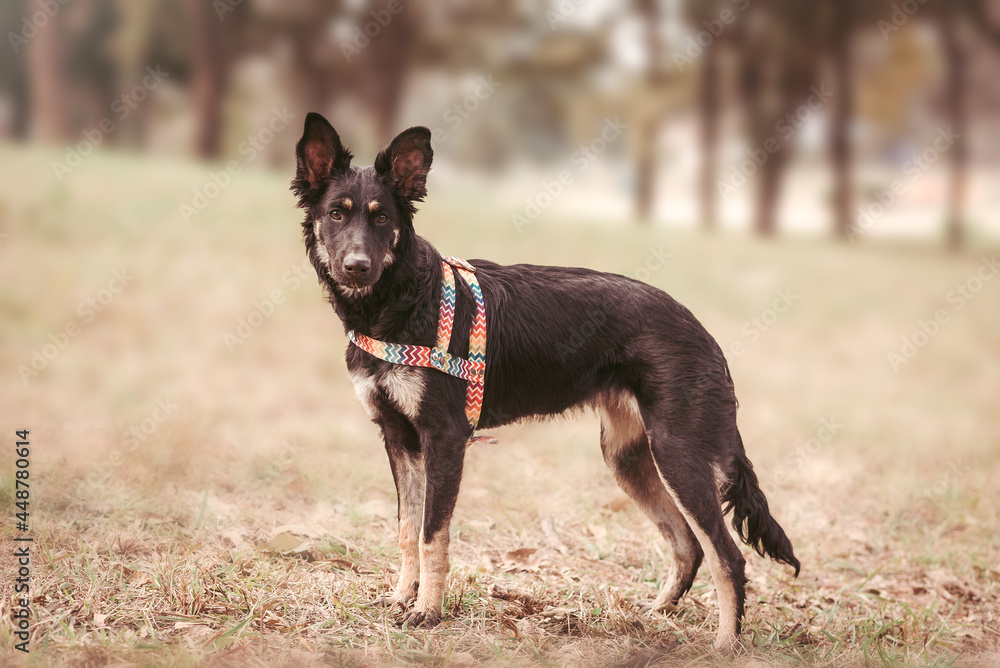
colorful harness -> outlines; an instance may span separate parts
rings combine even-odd
[[[448,256],[442,256],[442,271],[443,277],[436,343],[434,347],[388,343],[351,331],[347,333],[353,344],[377,358],[394,364],[432,368],[467,381],[465,413],[474,433],[479,421],[483,401],[486,361],[486,318],[483,294],[473,266],[463,260]],[[469,353],[467,359],[454,356],[448,352],[455,317],[456,285],[452,266],[469,286],[475,298],[476,309],[469,337]],[[492,437],[472,436],[468,444],[477,441],[495,442]]]

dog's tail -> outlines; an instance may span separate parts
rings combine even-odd
[[[799,560],[795,557],[791,543],[784,531],[770,514],[768,503],[758,483],[752,464],[746,456],[741,437],[739,437],[739,448],[733,463],[734,469],[723,497],[724,513],[732,512],[732,525],[743,541],[763,556],[768,556],[777,561],[794,567],[796,578],[801,568]]]

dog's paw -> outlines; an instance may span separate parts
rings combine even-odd
[[[405,614],[401,620],[401,626],[412,629],[417,628],[421,628],[428,629],[437,626],[441,620],[441,612],[437,610],[422,610],[416,609]]]
[[[413,586],[400,591],[398,589],[391,594],[387,594],[379,597],[370,603],[371,607],[390,609],[398,607],[401,610],[406,610],[410,603],[416,598],[418,586],[415,581]]]
[[[680,606],[676,603],[669,603],[661,604],[654,601],[638,601],[634,603],[635,608],[644,614],[651,615],[655,613],[660,613],[665,615],[669,615],[677,611]]]
[[[390,609],[394,608],[397,606],[404,610],[406,606],[406,602],[401,600],[395,595],[384,595],[372,600],[368,605],[373,608]]]

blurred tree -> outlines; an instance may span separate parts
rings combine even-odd
[[[0,34],[7,36],[10,47],[15,50],[14,57],[0,58],[0,90],[5,102],[10,105],[10,119],[4,128],[0,129],[17,138],[26,138],[29,132],[29,90],[25,51],[26,47],[22,46],[20,42],[26,3],[22,0],[13,0],[9,2],[0,3]]]
[[[699,192],[702,221],[706,229],[714,229],[717,225],[717,195],[716,188],[718,164],[718,148],[721,116],[719,58],[719,52],[722,46],[717,39],[706,48],[700,74],[699,94],[698,101],[702,125],[700,134],[702,162]]]
[[[363,73],[360,79],[362,93],[374,115],[377,138],[381,144],[388,143],[396,132],[395,123],[402,103],[406,83],[414,65],[417,24],[417,12],[405,8],[387,24],[374,42],[360,54],[359,65]],[[387,13],[389,5],[397,5],[399,0],[376,0],[373,11]]]
[[[927,7],[928,18],[938,29],[945,67],[945,112],[950,126],[954,132],[954,144],[948,149],[951,169],[945,215],[945,235],[948,246],[955,250],[963,246],[966,236],[965,205],[968,188],[969,146],[967,137],[969,124],[968,101],[969,94],[967,82],[969,66],[968,40],[973,30],[993,46],[1000,47],[1000,19],[997,15],[997,2],[990,5],[984,0],[931,0]]]
[[[643,23],[646,58],[644,94],[648,101],[641,110],[637,130],[636,149],[636,190],[635,211],[639,222],[651,221],[655,199],[657,140],[665,112],[659,103],[660,91],[666,79],[664,64],[664,49],[662,33],[663,24],[660,0],[635,0],[636,9]]]
[[[32,121],[31,134],[42,141],[56,142],[65,140],[69,135],[68,108],[65,97],[65,42],[63,38],[65,15],[56,12],[43,26],[36,27],[35,34],[25,46],[30,84],[30,105]],[[33,17],[37,15],[48,17],[50,4],[43,0],[31,0],[25,16]]]
[[[831,25],[831,56],[835,95],[829,134],[831,155],[834,173],[833,215],[836,234],[846,239],[851,232],[853,216],[851,143],[849,134],[854,108],[853,102],[852,69],[850,53],[851,36],[855,27],[854,0],[843,0],[828,4],[833,14]]]
[[[199,156],[209,159],[217,158],[221,152],[222,142],[222,108],[234,60],[238,21],[246,12],[237,10],[230,16],[219,16],[212,3],[201,0],[187,0],[186,8],[190,31],[192,64],[192,93],[196,122],[195,150]]]
[[[946,237],[948,245],[954,249],[961,247],[965,239],[965,203],[967,192],[969,157],[967,134],[968,120],[967,104],[968,100],[967,84],[968,62],[967,51],[963,43],[963,32],[966,20],[993,46],[1000,47],[1000,21],[983,0],[960,0],[948,3],[938,0],[935,7],[939,15],[938,22],[942,33],[948,80],[947,101],[947,113],[956,135],[955,142],[950,151],[952,173],[949,188],[946,219]]]
[[[737,33],[740,62],[738,74],[738,87],[746,114],[750,141],[754,150],[763,150],[769,144],[778,148],[769,151],[757,170],[758,183],[754,229],[762,236],[772,236],[776,230],[776,215],[782,175],[789,160],[794,137],[794,126],[789,126],[789,131],[777,132],[782,120],[794,116],[797,108],[809,97],[811,87],[815,85],[821,50],[818,36],[822,34],[822,2],[801,3],[794,0],[763,0],[748,9]]]
[[[700,147],[701,167],[699,179],[699,207],[701,222],[706,229],[711,230],[717,226],[718,180],[718,149],[722,108],[721,104],[720,53],[728,43],[727,32],[724,28],[704,49],[701,58],[697,100],[700,124]],[[686,7],[689,21],[698,27],[717,19],[722,10],[717,0],[689,0]]]
[[[947,203],[946,224],[946,238],[950,247],[957,248],[963,244],[965,234],[963,218],[967,187],[968,154],[966,134],[967,123],[966,102],[966,85],[967,57],[961,42],[962,18],[956,8],[950,7],[940,17],[943,47],[947,69],[947,108],[949,119],[956,134],[954,144],[950,149],[952,170]]]
[[[776,215],[782,176],[789,161],[799,124],[789,122],[822,83],[822,67],[827,62],[832,73],[832,101],[828,134],[834,181],[832,205],[835,234],[846,238],[851,228],[853,219],[852,157],[850,131],[854,115],[854,79],[851,55],[853,36],[859,27],[871,25],[882,9],[881,4],[856,0],[820,0],[804,3],[793,0],[761,0],[749,9],[735,32],[740,56],[739,89],[747,117],[752,145],[756,150],[772,139],[778,146],[760,167],[754,227],[759,235],[773,235],[776,230]]]
[[[397,120],[411,74],[421,66],[419,44],[427,10],[416,3],[402,3],[398,0],[376,0],[370,3],[326,2],[304,0],[296,3],[263,2],[256,9],[255,31],[259,49],[266,51],[287,51],[290,55],[287,71],[291,92],[304,110],[328,112],[332,100],[355,99],[369,112],[377,143],[384,144],[395,134]]]

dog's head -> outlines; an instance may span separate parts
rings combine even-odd
[[[403,131],[378,155],[372,167],[351,167],[352,154],[342,143],[335,130],[323,116],[311,112],[306,118],[303,135],[296,147],[297,167],[291,190],[299,197],[299,206],[307,210],[305,226],[306,240],[318,271],[327,273],[335,288],[344,296],[353,297],[367,294],[378,281],[384,270],[394,262],[400,249],[408,247],[413,234],[412,218],[415,211],[414,202],[421,201],[426,194],[426,178],[434,155],[430,144],[431,132],[425,127],[416,127]]]

